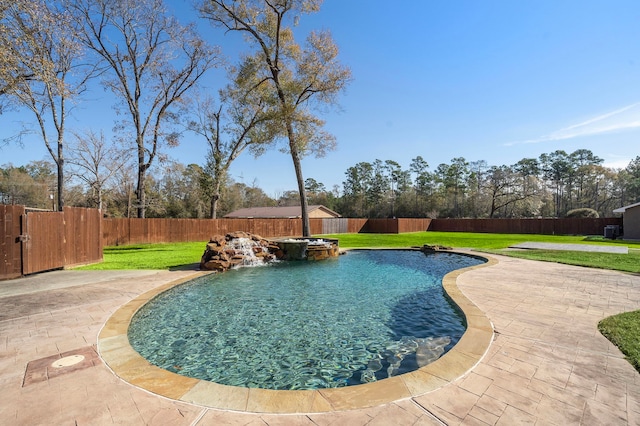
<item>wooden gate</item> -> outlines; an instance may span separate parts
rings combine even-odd
[[[24,206],[12,205],[0,205],[0,280],[19,277],[22,275],[21,234],[21,219],[25,211]]]
[[[99,262],[103,259],[102,238],[102,220],[100,211],[96,209],[65,207],[63,212],[39,211],[16,205],[0,205],[0,280],[15,278],[25,275],[76,265]]]
[[[41,212],[27,211],[22,217],[22,254],[23,258],[22,265],[22,274],[26,275],[38,272],[61,268],[65,266],[65,248],[64,215],[62,212]]]

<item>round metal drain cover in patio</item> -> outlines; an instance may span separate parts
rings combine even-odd
[[[57,360],[50,365],[55,368],[60,368],[72,366],[79,363],[85,359],[86,358],[82,355],[72,355]]]

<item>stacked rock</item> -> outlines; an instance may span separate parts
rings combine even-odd
[[[256,266],[273,260],[282,258],[284,254],[278,246],[259,236],[244,232],[234,232],[224,235],[212,236],[201,259],[200,266],[201,269],[223,272],[231,268],[243,266]]]

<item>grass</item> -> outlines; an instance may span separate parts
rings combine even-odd
[[[322,237],[339,239],[341,248],[354,248],[373,247],[396,248],[438,244],[455,248],[467,248],[538,260],[544,260],[583,266],[620,270],[628,272],[640,272],[640,243],[622,242],[618,240],[605,240],[600,237],[536,235],[532,234],[498,234],[451,232],[417,232],[401,234],[346,234],[326,235]],[[206,242],[192,242],[188,243],[150,244],[105,247],[104,252],[104,259],[102,263],[85,266],[77,269],[104,270],[131,269],[179,269],[198,263],[205,249]],[[512,245],[527,241],[584,244],[600,244],[613,245],[622,243],[634,249],[627,255],[600,253],[547,251],[538,250],[516,251],[501,251]]]
[[[601,320],[598,326],[600,332],[615,345],[619,348],[636,370],[640,372],[640,339],[637,337],[640,336],[640,311],[633,311],[612,316]]]
[[[533,260],[548,261],[565,264],[604,269],[609,269],[627,272],[640,273],[640,250],[630,250],[629,254],[600,253],[594,252],[561,251],[549,250],[533,250],[511,251],[507,253],[495,251],[498,254],[506,254],[513,257],[523,258]]]
[[[401,247],[420,246],[424,244],[436,244],[458,248],[489,249],[505,249],[514,244],[530,241],[537,242],[569,243],[578,244],[619,244],[619,240],[608,240],[598,237],[541,235],[533,234],[501,234],[454,232],[414,232],[416,233],[393,234],[344,234],[326,235],[322,237],[340,239],[340,248],[385,247]],[[640,249],[640,242],[637,247]]]
[[[139,269],[182,269],[198,263],[206,247],[206,242],[191,242],[187,243],[155,244],[145,244],[137,245],[104,247],[104,262],[75,268],[85,270],[116,270]]]

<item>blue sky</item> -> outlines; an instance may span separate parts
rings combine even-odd
[[[428,162],[432,170],[458,156],[471,161],[485,160],[490,165],[508,165],[560,149],[570,152],[587,148],[605,160],[606,166],[622,168],[640,153],[640,3],[636,0],[496,1],[434,1],[414,0],[395,3],[378,0],[325,0],[320,13],[302,17],[299,29],[329,29],[340,48],[341,61],[351,68],[354,80],[340,99],[340,110],[320,115],[327,121],[326,129],[337,137],[338,148],[323,158],[307,157],[303,162],[304,176],[322,182],[328,189],[343,182],[346,169],[362,161],[395,160],[406,169],[418,154]],[[290,156],[276,150],[256,159],[246,153],[235,162],[230,171],[235,180],[261,187],[270,196],[297,188]],[[98,87],[89,96],[92,101],[78,106],[71,127],[110,130],[113,126],[113,111],[104,104],[104,91]],[[5,146],[0,151],[0,163],[24,164],[32,160],[49,159],[42,142],[34,135],[25,140],[25,147]],[[205,142],[189,137],[179,147],[165,150],[168,155],[183,163],[204,163]],[[235,61],[238,47],[243,48],[238,34],[226,34],[203,23],[203,34],[211,43],[220,45],[231,61]],[[0,138],[9,137],[18,127],[19,114],[5,114],[1,117]],[[174,0],[168,3],[184,20],[190,16],[188,1]],[[222,86],[219,76],[212,76],[207,83],[211,87]]]

